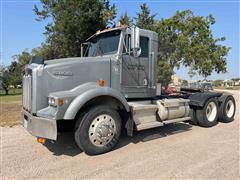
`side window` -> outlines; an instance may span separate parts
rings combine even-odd
[[[147,37],[141,36],[140,39],[140,43],[141,53],[140,57],[149,57],[149,38]],[[125,36],[123,51],[123,53],[128,53],[130,52],[131,44],[131,35],[129,34]]]
[[[141,36],[140,39],[140,43],[141,53],[140,57],[149,57],[149,39],[150,38],[146,37]]]

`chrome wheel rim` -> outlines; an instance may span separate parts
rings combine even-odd
[[[93,144],[96,146],[104,146],[110,142],[113,138],[116,132],[116,125],[114,120],[111,116],[106,114],[102,114],[102,115],[97,116],[92,122],[89,128],[89,138],[92,144]]]
[[[230,118],[233,116],[234,112],[235,109],[234,104],[232,100],[229,100],[226,105],[226,109],[225,109],[227,117]]]
[[[215,120],[217,113],[217,108],[216,103],[212,102],[210,102],[207,106],[206,111],[206,115],[209,122],[213,122]]]

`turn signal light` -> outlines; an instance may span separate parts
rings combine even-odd
[[[101,79],[99,79],[98,82],[99,86],[102,87],[105,85],[105,81]]]
[[[37,138],[37,142],[43,144],[45,144],[46,140],[45,138]]]
[[[58,99],[58,106],[62,106],[64,103],[64,99]]]

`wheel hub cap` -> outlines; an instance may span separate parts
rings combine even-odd
[[[207,105],[206,114],[208,121],[213,122],[215,120],[217,113],[217,107],[215,103],[213,102],[211,102]]]
[[[110,142],[114,136],[114,135],[116,131],[116,125],[114,119],[110,116],[106,114],[104,114],[96,117],[92,122],[89,129],[89,138],[92,143],[97,146],[103,146]]]
[[[226,114],[228,118],[231,118],[233,116],[234,112],[235,109],[234,104],[232,100],[230,100],[227,102],[226,109]]]

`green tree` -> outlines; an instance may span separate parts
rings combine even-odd
[[[53,59],[55,56],[54,57],[54,52],[55,52],[53,47],[48,43],[49,44],[45,43],[42,43],[41,46],[36,48],[32,49],[32,55],[35,56],[43,58],[45,60]]]
[[[11,64],[8,68],[9,74],[8,80],[10,83],[10,84],[15,86],[19,84],[21,84],[22,78],[22,72],[26,64],[27,64],[31,61],[32,53],[31,53],[26,50],[24,50],[21,54],[15,55],[13,56],[13,60]]]
[[[214,82],[213,80],[213,85],[216,87],[222,86],[223,84],[223,80],[215,80]]]
[[[144,4],[140,5],[141,11],[142,12],[137,13],[137,17],[135,18],[136,22],[136,25],[141,28],[145,29],[149,29],[152,30],[155,24],[155,18],[156,14],[151,14],[150,10],[147,6],[145,2]]]
[[[89,36],[93,34],[98,30],[103,29],[112,24],[116,14],[116,9],[115,4],[111,6],[108,0],[41,0],[42,6],[41,10],[35,4],[34,11],[37,16],[38,21],[46,20],[46,22],[51,22],[46,25],[45,30],[46,28],[45,34],[47,38],[46,42],[42,46],[41,54],[45,56],[44,58],[50,59],[54,58],[71,57],[80,56],[81,48],[81,43],[85,41]]]
[[[8,78],[9,84],[15,86],[21,82],[21,71],[20,64],[19,64],[15,61],[14,60],[8,68]]]
[[[240,79],[240,78],[232,78],[233,81],[239,81]]]
[[[125,13],[121,15],[119,21],[121,24],[121,25],[125,25],[130,26],[132,24],[132,20],[128,15],[126,11]]]
[[[8,95],[9,93],[9,89],[10,81],[9,83],[10,74],[7,68],[5,67],[1,69],[0,81],[0,85],[3,90],[5,91],[5,95]]]
[[[205,78],[210,75],[213,71],[225,73],[226,71],[226,57],[230,49],[230,48],[219,44],[226,39],[224,37],[218,38],[214,38],[212,32],[210,28],[215,22],[214,16],[210,15],[206,17],[200,16],[195,16],[192,11],[188,10],[184,11],[177,11],[175,15],[167,19],[162,19],[156,24],[155,30],[158,34],[159,42],[159,60],[169,64],[172,70],[175,68],[180,68],[181,65],[185,66],[190,68],[191,73],[197,73]]]
[[[181,85],[186,87],[187,85],[188,87],[188,81],[187,80],[183,80]]]
[[[171,68],[170,64],[166,63],[164,60],[160,59],[159,58],[157,65],[157,80],[159,84],[160,82],[162,86],[166,88],[167,88],[168,85],[171,81],[171,77],[174,73],[173,69]]]
[[[32,52],[28,52],[28,50],[24,50],[23,52],[17,55],[15,55],[12,57],[14,61],[20,65],[22,67],[23,67],[30,62],[33,54]]]

